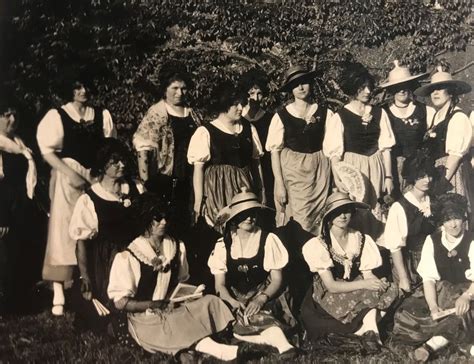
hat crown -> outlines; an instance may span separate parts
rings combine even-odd
[[[431,80],[430,82],[433,83],[449,81],[452,81],[453,79],[452,75],[448,72],[442,71],[443,70],[438,70],[437,72],[432,75]]]
[[[326,205],[329,210],[337,201],[337,203],[341,202],[345,202],[349,203],[356,202],[350,198],[349,194],[342,192],[338,191],[333,193],[327,198]]]
[[[299,74],[304,74],[310,72],[304,66],[300,65],[294,65],[296,66],[292,66],[286,71],[285,76],[285,80],[287,80],[296,76]]]
[[[387,81],[391,83],[396,82],[407,79],[412,77],[412,75],[408,67],[404,66],[400,66],[398,61],[394,61],[395,66],[389,73]]]
[[[231,208],[243,202],[254,201],[259,202],[258,198],[256,194],[252,192],[247,190],[247,188],[241,188],[241,192],[237,194],[233,197],[229,206]]]

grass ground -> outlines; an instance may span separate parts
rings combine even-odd
[[[159,354],[151,355],[138,348],[125,348],[105,337],[100,337],[90,333],[75,334],[72,323],[73,315],[69,312],[63,317],[53,317],[48,310],[38,314],[5,317],[0,319],[0,363],[36,362],[41,363],[67,363],[71,362],[80,363],[173,363],[173,357]],[[412,362],[409,357],[410,347],[398,346],[388,340],[384,348],[377,355],[365,356],[358,354],[338,353],[326,348],[308,348],[307,353],[296,360],[300,363],[408,363]],[[469,360],[453,347],[449,347],[436,356],[432,362],[439,363],[474,363],[474,359]],[[276,363],[280,362],[277,357],[270,357],[261,360],[260,363]],[[195,362],[210,363],[218,362],[208,358],[201,358]]]

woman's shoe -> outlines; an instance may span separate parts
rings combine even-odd
[[[64,314],[64,305],[54,305],[51,310],[53,315],[56,316],[63,316]]]
[[[426,343],[425,343],[421,345],[421,346],[414,350],[413,355],[413,359],[417,361],[424,362],[428,361],[430,357],[433,353],[434,352],[433,348]]]

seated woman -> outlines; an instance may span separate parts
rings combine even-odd
[[[196,351],[206,353],[222,360],[232,360],[242,353],[237,345],[223,345],[211,339],[210,335],[225,330],[234,319],[233,315],[223,301],[213,295],[207,295],[201,298],[184,302],[174,307],[167,301],[177,284],[188,279],[188,266],[184,244],[167,234],[167,205],[152,193],[146,192],[137,198],[134,208],[138,223],[139,236],[122,252],[116,255],[111,270],[108,289],[108,294],[119,311],[126,312],[128,324],[122,327],[127,327],[132,338],[147,351],[153,353],[160,352],[170,354],[175,354],[194,345]]]
[[[282,270],[288,262],[288,254],[282,243],[276,235],[263,230],[256,224],[258,210],[265,207],[258,202],[258,197],[253,193],[243,189],[241,193],[235,195],[228,206],[221,210],[218,216],[219,222],[225,223],[224,237],[217,241],[214,251],[208,259],[208,264],[215,279],[215,289],[218,295],[232,307],[237,316],[237,322],[234,326],[234,336],[240,340],[269,345],[276,347],[281,355],[288,359],[296,355],[297,351],[287,340],[281,328],[281,324],[272,313],[276,312],[278,305],[278,298],[282,291],[283,280]]]
[[[377,246],[370,237],[350,228],[349,224],[357,208],[369,208],[365,204],[352,201],[347,193],[335,192],[328,198],[322,221],[322,230],[321,235],[308,241],[303,247],[303,255],[310,269],[314,274],[313,288],[309,290],[302,305],[301,318],[310,338],[315,340],[331,333],[364,335],[368,339],[380,342],[377,320],[398,296],[398,288],[384,278],[379,279],[372,273],[373,269],[378,267],[383,263]]]
[[[474,296],[474,263],[474,235],[465,229],[467,218],[467,201],[465,197],[455,193],[451,193],[440,196],[438,217],[442,228],[427,237],[423,246],[418,271],[423,280],[424,298],[412,297],[405,301],[401,309],[395,314],[394,334],[412,344],[425,342],[413,352],[414,358],[419,361],[427,361],[431,353],[443,347],[449,342],[459,343],[467,339],[469,344],[473,344],[472,335],[468,336],[463,328],[469,328],[470,325],[466,319],[472,313],[471,302]],[[433,320],[432,315],[455,308],[455,314],[439,320]]]
[[[421,285],[421,279],[416,270],[420,260],[422,247],[426,237],[436,229],[431,209],[431,202],[429,194],[431,183],[435,174],[434,161],[422,152],[418,152],[404,161],[402,172],[403,179],[410,189],[401,196],[390,208],[385,229],[385,246],[390,249],[394,267],[394,276],[400,288],[407,292],[412,290],[415,286]]]
[[[112,309],[108,303],[107,288],[111,264],[116,253],[124,249],[137,235],[133,225],[130,221],[133,216],[130,206],[134,198],[138,196],[143,187],[134,182],[130,176],[131,172],[132,156],[126,146],[116,139],[107,138],[98,153],[90,174],[98,180],[78,199],[73,212],[69,228],[70,237],[78,242],[76,252],[81,278],[81,288],[82,296],[87,302],[81,301],[76,310],[76,318],[75,323],[80,328],[106,329],[107,319],[98,315],[92,300],[97,300]]]

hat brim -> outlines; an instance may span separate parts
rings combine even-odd
[[[326,221],[330,213],[341,207],[346,206],[352,205],[354,208],[361,209],[368,209],[371,207],[367,204],[362,202],[353,201],[349,201],[345,200],[334,204],[331,208],[331,209],[325,212],[322,219],[322,223],[323,225]]]
[[[291,78],[282,85],[279,90],[281,92],[290,92],[293,88],[297,86],[297,81],[305,78],[310,79],[314,79],[316,76],[317,72],[316,70],[312,70],[312,71],[301,73]]]
[[[218,214],[215,225],[224,225],[231,220],[236,216],[241,213],[248,210],[256,208],[261,209],[272,210],[272,209],[256,201],[249,201],[238,205],[237,207],[232,208],[229,206],[224,207]]]
[[[432,91],[438,88],[443,87],[456,86],[456,95],[460,95],[462,94],[469,93],[472,89],[471,85],[465,81],[457,80],[445,80],[447,81],[442,81],[428,84],[420,87],[414,91],[415,96],[425,97],[430,95]]]
[[[401,80],[389,82],[386,82],[378,85],[378,87],[379,89],[388,88],[393,86],[402,84],[407,83],[411,81],[417,80],[428,76],[430,72],[426,72],[426,73],[415,75]]]

